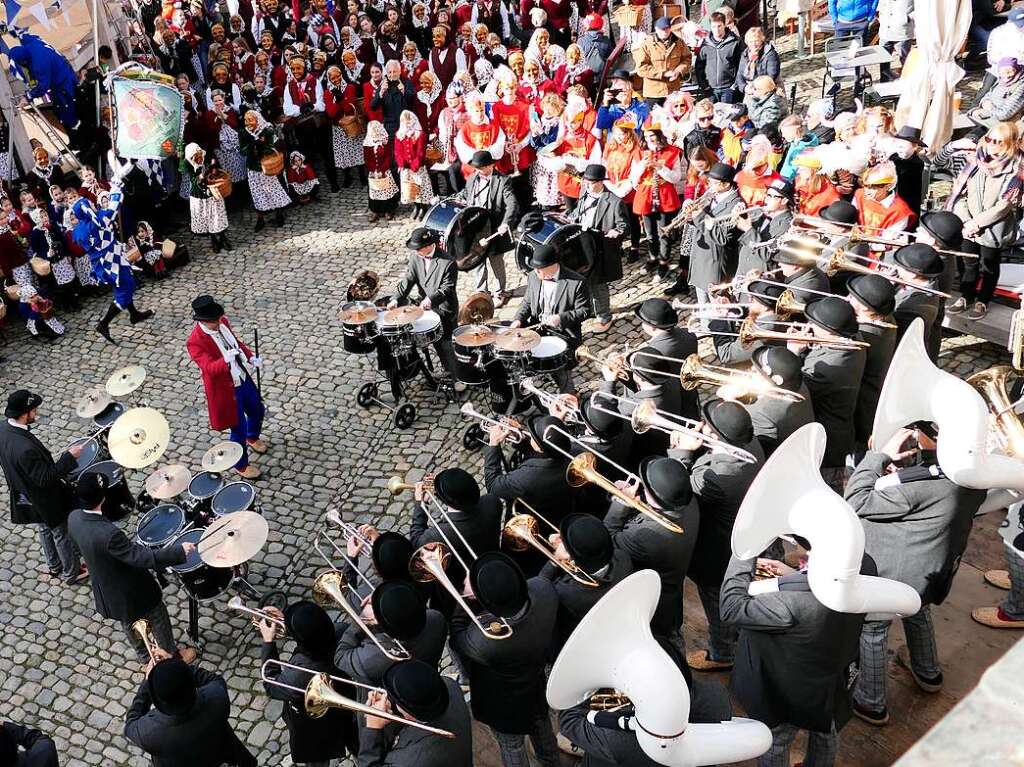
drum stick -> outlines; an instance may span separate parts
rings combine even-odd
[[[481,239],[480,244],[481,246],[485,246],[500,235],[500,232],[496,232],[486,237]]]

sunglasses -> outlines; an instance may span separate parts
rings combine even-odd
[[[709,122],[713,120],[713,116],[700,116],[697,118],[699,122]]]

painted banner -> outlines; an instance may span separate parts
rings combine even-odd
[[[175,87],[162,83],[123,77],[113,77],[111,83],[114,126],[114,147],[118,156],[128,159],[165,159],[177,153],[182,139],[184,124],[184,110],[182,97]]]

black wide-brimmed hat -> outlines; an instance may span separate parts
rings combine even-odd
[[[313,656],[318,658],[331,657],[336,641],[336,636],[333,622],[323,608],[311,601],[301,600],[287,606],[284,612],[285,625],[288,635]]]
[[[607,177],[607,174],[605,166],[597,163],[593,163],[586,166],[583,175],[583,179],[589,181],[605,181]]]
[[[440,717],[449,707],[450,693],[442,678],[436,669],[423,661],[413,659],[394,664],[385,672],[382,681],[391,702],[416,719],[423,722],[430,722]]]
[[[5,410],[5,417],[10,418],[19,418],[39,406],[42,402],[41,396],[25,389],[19,389],[10,394],[8,397]]]
[[[612,71],[609,81],[619,80],[623,80],[632,84],[632,73],[628,70],[623,68],[619,68]]]
[[[203,294],[197,297],[192,301],[191,305],[193,312],[193,318],[198,321],[214,321],[220,319],[225,313],[223,306],[216,301],[212,296]]]
[[[471,567],[470,580],[473,592],[484,607],[495,616],[506,618],[512,616],[521,611],[528,601],[528,588],[526,579],[518,565],[506,555],[500,552],[492,551],[480,555]]]
[[[719,162],[714,164],[711,168],[708,174],[710,178],[718,181],[731,183],[734,181],[737,170],[734,167],[724,163]]]
[[[755,280],[748,285],[746,292],[751,298],[769,309],[773,310],[776,308],[777,298],[787,289],[782,286]]]
[[[587,573],[595,573],[610,563],[614,549],[610,533],[602,521],[590,514],[577,513],[565,517],[560,526],[561,539],[572,560]]]
[[[604,440],[610,440],[620,435],[625,424],[623,420],[605,411],[594,407],[588,399],[580,405],[580,416],[589,431]]]
[[[406,242],[406,248],[413,250],[418,250],[435,244],[439,241],[437,235],[432,231],[423,227],[418,227],[412,231]]]
[[[920,147],[928,146],[921,140],[921,128],[916,128],[909,125],[903,125],[895,136],[895,138],[906,141]]]
[[[371,596],[374,617],[385,633],[398,640],[411,640],[421,633],[426,623],[426,605],[422,596],[410,582],[401,580],[386,580],[379,584],[374,590]]]
[[[798,390],[802,382],[802,361],[800,357],[784,347],[770,346],[764,346],[756,349],[752,355],[752,362],[756,368],[776,385],[794,391]]]
[[[372,544],[371,556],[375,569],[383,579],[392,579],[407,580],[411,577],[408,569],[410,560],[414,551],[414,546],[407,538],[398,533],[391,531],[386,531],[379,534]]]
[[[959,250],[962,245],[963,222],[956,214],[950,211],[932,211],[922,214],[919,225],[928,232],[936,241],[939,247],[950,250]]]
[[[736,446],[742,446],[748,444],[754,437],[753,425],[749,412],[739,403],[727,400],[713,400],[703,404],[702,411],[705,421],[725,441]]]
[[[563,434],[555,431],[550,427],[555,426],[564,431],[564,422],[552,416],[544,414],[545,415],[536,415],[528,419],[526,424],[529,432],[545,454],[553,458],[564,458],[563,454],[557,449],[548,444],[549,441],[565,452],[569,452],[570,446],[569,439]]]
[[[932,246],[921,243],[913,243],[901,247],[896,250],[893,257],[897,264],[907,270],[917,275],[929,277],[935,276],[944,272],[944,265],[941,258]]]
[[[849,338],[858,332],[858,325],[853,308],[849,302],[835,296],[828,296],[807,305],[804,314],[809,321],[832,333]]]
[[[490,151],[486,150],[477,150],[472,156],[469,163],[470,167],[479,168],[486,167],[496,164]]]
[[[642,461],[639,467],[639,474],[646,493],[663,509],[670,511],[681,511],[692,501],[692,490],[689,473],[681,462],[666,457],[650,456]]]
[[[147,683],[153,704],[158,711],[170,716],[179,716],[189,712],[195,703],[197,687],[191,669],[182,659],[172,658],[157,663],[148,676]]]
[[[679,373],[679,363],[666,358],[658,349],[652,346],[645,346],[629,354],[628,363],[635,377],[639,377],[656,385],[662,384]],[[646,370],[640,370],[636,368],[643,368]]]
[[[451,507],[461,511],[472,510],[478,503],[481,495],[479,485],[474,477],[462,468],[454,467],[443,470],[435,476],[433,484],[435,494],[439,500]]]
[[[848,292],[859,301],[873,311],[883,316],[891,314],[895,307],[895,288],[891,282],[878,274],[866,274],[853,276],[847,283]]]
[[[819,214],[820,218],[824,219],[830,222],[844,224],[854,224],[858,223],[859,214],[856,207],[851,203],[845,200],[838,200],[822,209]]]
[[[668,300],[660,298],[651,298],[642,302],[635,311],[637,317],[642,321],[656,328],[666,329],[676,326],[679,320],[677,311]]]
[[[551,244],[543,243],[535,247],[527,260],[527,266],[534,269],[547,267],[555,265],[560,262],[558,251]]]

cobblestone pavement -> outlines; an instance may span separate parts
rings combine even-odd
[[[36,433],[55,450],[89,431],[89,424],[74,417],[73,403],[87,388],[102,383],[115,367],[142,363],[149,372],[141,397],[168,417],[172,444],[163,459],[198,469],[200,456],[219,436],[209,430],[199,376],[183,346],[191,326],[189,302],[198,293],[211,292],[223,302],[236,330],[247,340],[258,325],[266,365],[263,386],[269,410],[265,434],[273,450],[256,461],[265,474],[256,484],[271,531],[266,547],[253,564],[252,581],[261,589],[284,589],[292,599],[309,596],[311,577],[322,567],[309,542],[331,500],[340,499],[344,516],[388,528],[405,526],[403,504],[388,497],[384,483],[393,473],[420,473],[457,462],[481,466],[458,447],[463,424],[456,409],[419,390],[412,396],[420,416],[411,430],[396,432],[385,409],[361,410],[354,402],[358,386],[371,375],[367,360],[345,355],[336,314],[351,276],[362,267],[377,268],[386,291],[393,286],[405,260],[404,242],[412,223],[406,219],[390,225],[369,225],[367,219],[361,186],[288,212],[287,227],[252,233],[252,214],[232,213],[233,252],[213,254],[202,240],[193,240],[194,263],[164,282],[147,284],[139,295],[139,306],[157,310],[154,320],[133,328],[120,318],[112,329],[121,346],[109,346],[91,329],[106,301],[92,298],[80,312],[65,317],[69,334],[56,342],[37,342],[15,326],[3,348],[2,390],[25,386],[44,394],[42,418]],[[0,717],[37,727],[55,736],[64,764],[141,765],[149,763],[122,737],[123,717],[142,676],[119,627],[95,618],[89,587],[65,588],[39,574],[45,565],[32,531],[8,525],[0,544],[0,667],[4,697]],[[203,665],[225,674],[231,689],[235,727],[263,765],[289,765],[285,732],[257,683],[258,639],[245,617],[225,611],[223,599],[202,607]],[[944,344],[943,366],[960,374],[1002,361],[1004,351],[963,336]],[[654,291],[633,268],[616,290],[616,305],[626,305]],[[609,333],[593,342],[600,349],[636,336],[631,314],[625,314]],[[186,608],[179,589],[172,586],[165,594],[179,637],[184,639]],[[132,489],[141,489],[145,471],[130,472]],[[509,273],[516,283],[523,281],[511,262]],[[133,532],[137,516],[127,522]]]

